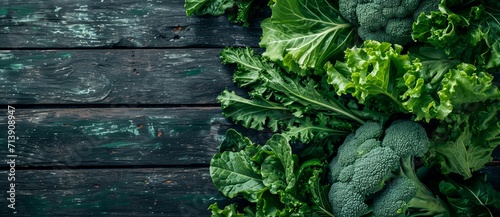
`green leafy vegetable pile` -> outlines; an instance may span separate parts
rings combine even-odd
[[[230,20],[248,26],[258,10],[269,6],[272,15],[262,22],[261,54],[256,54],[252,48],[226,48],[221,53],[222,63],[237,65],[232,80],[249,93],[245,97],[227,89],[218,96],[224,116],[245,127],[260,131],[273,132],[266,144],[255,144],[235,130],[229,130],[217,153],[211,160],[210,173],[213,183],[224,196],[241,201],[222,208],[213,203],[209,208],[214,216],[333,216],[345,217],[372,216],[379,217],[402,216],[500,216],[500,192],[494,189],[480,170],[493,162],[492,151],[500,145],[500,90],[497,85],[500,68],[500,2],[496,0],[273,0],[268,2],[259,0],[186,0],[187,15],[218,15],[227,14]]]

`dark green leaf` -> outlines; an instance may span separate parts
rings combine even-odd
[[[260,96],[256,96],[251,100],[239,96],[232,92],[226,90],[216,99],[221,103],[224,116],[233,120],[238,123],[239,121],[245,127],[258,130],[263,130],[265,126],[271,128],[274,132],[278,131],[281,122],[286,122],[294,118],[289,109],[277,103],[272,102],[263,98]]]
[[[252,202],[256,202],[262,193],[267,189],[262,180],[262,176],[257,171],[258,165],[251,161],[248,149],[250,149],[254,146],[246,147],[246,150],[242,150],[238,152],[232,152],[228,151],[214,155],[210,163],[210,175],[214,184],[218,190],[222,192],[226,197],[233,198],[240,194],[242,194],[247,199]]]
[[[238,151],[244,150],[247,146],[251,146],[253,145],[249,138],[247,137],[243,137],[240,133],[233,129],[229,129],[226,133],[225,137],[223,141],[220,146],[219,151],[221,153],[225,151],[240,152]]]
[[[500,192],[496,191],[487,180],[485,176],[478,176],[465,182],[458,182],[450,180],[449,181],[442,181],[439,185],[440,190],[446,197],[451,206],[450,205],[451,210],[456,216],[473,217],[493,217],[498,216],[500,207]]]

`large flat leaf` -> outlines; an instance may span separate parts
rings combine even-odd
[[[256,202],[261,194],[267,189],[262,180],[262,176],[257,171],[257,165],[250,160],[251,156],[244,150],[237,152],[224,151],[226,152],[216,154],[212,159],[210,165],[210,173],[213,182],[219,191],[223,193],[226,197],[233,198],[240,194],[244,195],[246,199],[252,202]]]
[[[264,20],[261,26],[263,30],[263,35],[260,43],[261,47],[265,47],[266,51],[263,55],[274,61],[278,60],[284,62],[284,66],[290,69],[298,66],[301,68],[314,68],[320,71],[329,58],[344,51],[346,47],[352,46],[354,35],[354,30],[353,26],[342,18],[338,10],[338,6],[333,4],[327,0],[280,0],[271,6],[272,12],[271,18]]]

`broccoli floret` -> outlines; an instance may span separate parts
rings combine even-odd
[[[375,217],[398,216],[448,216],[448,209],[417,177],[414,165],[414,157],[421,156],[428,150],[429,142],[425,130],[416,122],[403,120],[394,122],[384,131],[378,123],[370,122],[362,126],[339,147],[337,154],[330,163],[330,179],[333,183],[329,195],[335,216],[359,216],[367,214],[359,208],[367,204]],[[348,156],[352,159],[346,160]],[[362,199],[360,203],[360,194]]]
[[[349,182],[351,181],[354,174],[355,169],[354,165],[349,165],[347,166],[342,168],[342,170],[340,170],[337,180],[340,182]]]
[[[374,216],[387,217],[414,216],[448,216],[447,208],[442,205],[442,201],[438,198],[435,198],[425,185],[420,182],[416,182],[409,178],[405,177],[399,177],[392,181],[380,192],[375,196],[373,204],[373,212]]]
[[[364,196],[358,193],[352,189],[352,186],[342,182],[337,182],[339,183],[334,183],[331,187],[329,194],[329,198],[331,199],[332,208],[336,216],[351,217],[356,217],[361,216],[369,212],[369,207],[364,201]],[[343,195],[342,197],[338,197],[338,195]]]
[[[357,156],[361,157],[362,156],[368,153],[374,149],[381,146],[381,143],[377,140],[373,138],[371,138],[362,143],[357,149]]]
[[[392,173],[391,172],[397,169],[399,165],[399,158],[394,151],[387,147],[378,147],[370,152],[359,159],[354,163],[354,172],[352,180],[350,182],[357,191],[358,192],[364,195],[369,195],[381,190],[385,184],[386,180],[392,177]]]
[[[388,127],[385,131],[385,135],[382,142],[382,146],[386,146],[389,147],[396,152],[399,157],[403,158],[408,158],[406,157],[416,156],[420,157],[428,150],[430,142],[423,127],[416,122],[408,121],[396,121]]]
[[[402,178],[397,178],[387,185],[385,189],[378,194],[375,198],[373,204],[373,212],[375,216],[396,217],[405,216],[408,209],[408,203],[416,194],[418,190],[417,186],[414,182],[409,179],[400,177]]]
[[[332,161],[336,163],[330,163],[330,176],[335,179],[337,179],[343,167],[353,164],[355,160],[361,157],[372,149],[380,146],[380,141],[373,139],[378,138],[383,135],[383,128],[378,123],[372,122],[367,122],[356,130],[356,132],[349,134],[344,141],[342,145],[338,148],[338,152],[342,154],[335,157]]]
[[[358,27],[358,33],[361,39],[366,40],[386,41],[395,44],[405,45],[411,40],[412,24],[417,20],[418,16],[423,12],[427,13],[433,10],[438,10],[439,0],[339,0],[339,10],[342,16],[348,21]]]
[[[353,140],[354,139],[355,139],[361,142],[363,142],[369,139],[374,138],[378,138],[383,135],[383,129],[381,125],[375,122],[367,122],[361,126],[355,131]]]

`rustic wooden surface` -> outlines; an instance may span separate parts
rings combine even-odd
[[[211,184],[208,168],[204,168],[159,168],[147,169],[143,168],[131,169],[92,169],[28,170],[19,171],[17,184],[21,190],[16,194],[17,204],[15,216],[29,217],[78,216],[152,216],[187,217],[208,216],[206,209],[213,202],[224,203],[225,199]],[[2,200],[0,204],[3,209],[2,216],[9,216],[4,208],[8,205]],[[1,171],[0,176],[6,177],[6,171]]]
[[[229,128],[236,128],[256,142],[264,143],[266,136],[232,124],[222,116],[219,107],[201,107],[197,108],[181,107],[172,108],[103,108],[81,109],[22,109],[16,110],[16,133],[19,138],[16,143],[17,163],[17,167],[75,167],[98,166],[200,166],[204,167],[208,166],[210,159],[217,151],[218,146]],[[7,149],[0,149],[0,155],[4,156],[9,154]],[[6,144],[5,138],[0,138],[1,143]]]
[[[219,58],[220,48],[194,49],[124,49],[60,50],[8,50],[0,51],[0,72],[3,76],[0,80],[0,104],[95,104],[184,104],[195,105],[216,104],[216,95],[226,88],[234,88],[231,82],[231,67],[219,64]]]
[[[56,217],[79,216],[209,216],[208,205],[214,202],[228,203],[212,185],[208,173],[208,163],[228,128],[237,128],[257,142],[263,143],[269,135],[242,129],[223,118],[215,97],[225,88],[236,89],[231,81],[232,67],[219,64],[219,52],[225,46],[246,46],[257,47],[260,35],[259,21],[270,14],[265,13],[248,28],[230,23],[226,17],[186,17],[182,0],[47,0],[41,1],[7,0],[0,2],[0,107],[5,108],[9,105],[16,107],[16,130],[18,138],[16,149],[16,216],[45,216]],[[500,189],[500,167],[496,165],[483,170],[495,186]],[[0,197],[0,216],[12,216],[12,210],[8,209],[6,197]],[[0,186],[7,186],[8,164],[2,163],[0,169]],[[6,109],[0,115],[0,129],[6,129]],[[8,155],[6,147],[2,145],[0,156]],[[6,144],[6,136],[0,138],[0,144]],[[498,149],[494,156],[499,160],[500,154]],[[0,187],[0,191],[5,192],[7,187]]]
[[[34,0],[30,1],[20,0],[8,0],[0,2],[0,36],[1,48],[137,48],[152,47],[156,48],[189,47],[253,46],[257,46],[260,33],[258,22],[249,28],[231,24],[226,17],[186,17],[182,0],[80,0],[76,1],[68,0]]]

